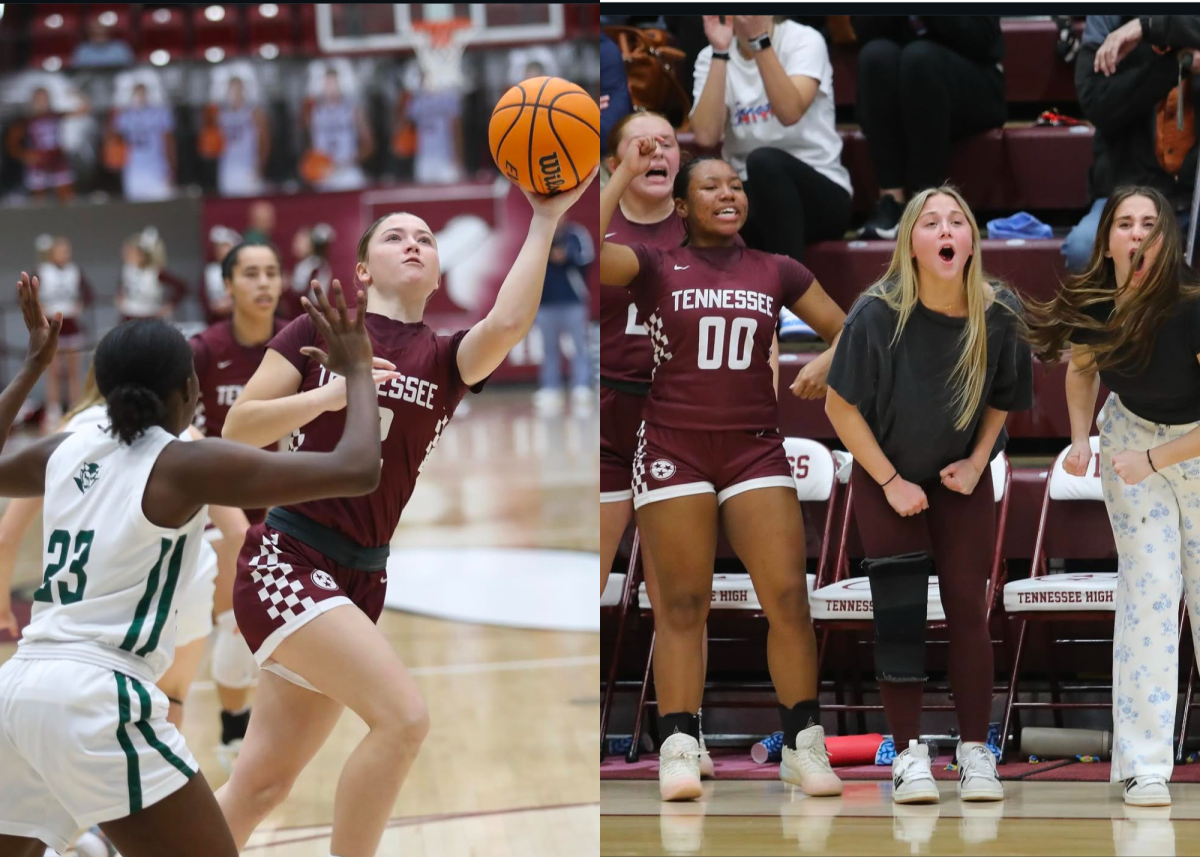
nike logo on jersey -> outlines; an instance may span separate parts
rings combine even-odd
[[[618,233],[614,232],[610,232],[612,233],[606,233],[604,236],[606,239],[614,236]]]
[[[226,368],[232,364],[233,360],[222,361],[217,363],[217,368],[222,369]]]
[[[675,266],[674,264],[674,270],[677,271],[683,270],[687,270],[690,266],[680,266],[676,264]]]

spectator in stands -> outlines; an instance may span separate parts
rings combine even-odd
[[[27,118],[13,123],[9,130],[7,144],[9,154],[24,165],[24,185],[33,198],[41,198],[47,190],[53,188],[59,201],[67,201],[73,196],[74,174],[65,152],[62,139],[62,117],[52,109],[50,94],[46,88],[38,87],[32,92]]]
[[[1031,305],[1031,340],[1043,362],[1058,362],[1068,342],[1073,344],[1064,383],[1071,426],[1071,446],[1063,468],[1075,477],[1090,474],[1092,414],[1100,381],[1111,391],[1095,423],[1099,428],[1099,471],[1118,554],[1113,651],[1113,754],[1110,781],[1124,781],[1124,801],[1134,805],[1169,806],[1179,658],[1177,649],[1181,583],[1186,594],[1195,652],[1200,652],[1200,557],[1195,543],[1200,524],[1200,277],[1183,260],[1181,233],[1169,199],[1155,187],[1114,187],[1102,209],[1087,269],[1069,279],[1051,302]],[[1155,73],[1152,69],[1141,78],[1146,86]]]
[[[209,237],[211,248],[211,260],[204,268],[204,278],[200,288],[201,302],[207,322],[210,326],[218,321],[229,317],[233,310],[232,297],[225,287],[221,263],[232,247],[241,242],[241,235],[225,226],[217,225],[210,230]]]
[[[272,203],[265,200],[260,200],[251,204],[248,211],[248,226],[243,232],[243,240],[250,243],[273,244],[272,236],[276,223],[276,212]]]
[[[262,191],[264,174],[270,147],[270,133],[265,113],[259,105],[247,100],[245,84],[240,77],[232,77],[228,81],[224,97],[216,104],[210,105],[205,129],[198,137],[198,151],[203,158],[217,157],[217,187],[220,195],[230,197],[259,195]]]
[[[92,16],[87,23],[87,39],[76,46],[69,64],[74,68],[123,67],[132,66],[135,62],[135,58],[129,45],[123,41],[112,38],[109,29],[99,22],[98,18]]]
[[[114,150],[121,153],[109,162],[110,167],[115,166],[121,168],[124,197],[132,201],[163,200],[173,193],[177,168],[174,118],[162,95],[160,86],[152,99],[146,82],[138,81],[133,85],[131,102],[115,111],[108,131],[109,143],[119,140],[121,145]]]
[[[585,279],[587,270],[595,258],[593,241],[585,227],[563,219],[556,230],[552,243],[541,300],[536,319],[544,350],[539,376],[539,388],[534,397],[534,405],[541,413],[555,413],[561,410],[565,402],[562,375],[562,336],[569,336],[572,343],[571,368],[571,398],[574,411],[578,414],[590,413],[593,395],[590,386],[592,361],[588,341],[588,325],[591,303]]]
[[[893,240],[908,194],[940,185],[948,179],[951,140],[1003,126],[1006,116],[1003,61],[1004,47],[999,16],[868,16],[852,16],[852,23],[859,42],[856,116],[865,135],[880,194],[874,209],[858,232],[860,238]]]
[[[1087,178],[1091,209],[1069,233],[1062,247],[1068,272],[1081,273],[1088,267],[1102,211],[1113,188],[1122,185],[1146,185],[1162,192],[1175,212],[1185,211],[1189,203],[1196,169],[1196,147],[1168,171],[1159,159],[1160,137],[1156,115],[1165,99],[1180,82],[1180,63],[1195,53],[1186,48],[1200,46],[1200,16],[1164,16],[1142,17],[1100,15],[1087,17],[1081,48],[1075,63],[1075,82],[1083,115],[1096,126],[1093,141],[1094,159]],[[1192,62],[1192,72],[1200,72],[1200,63]],[[1174,115],[1166,115],[1164,125],[1170,126]]]
[[[711,44],[697,58],[694,74],[694,99],[691,121],[697,144],[707,148],[722,144],[722,157],[734,167],[744,183],[751,215],[743,233],[748,246],[801,260],[805,246],[817,240],[840,238],[850,223],[852,189],[849,174],[840,161],[842,143],[835,126],[832,67],[825,42],[817,31],[790,21],[763,16],[704,16],[705,31]]]
[[[332,283],[332,272],[328,257],[336,232],[328,223],[318,223],[310,229],[300,229],[293,238],[293,256],[297,261],[292,274],[291,289],[281,297],[280,306],[284,308],[276,313],[291,319],[304,313],[299,299],[306,296],[312,301],[311,282],[316,279],[326,291]]]
[[[993,653],[983,596],[995,545],[995,507],[990,463],[1006,444],[1006,413],[1031,408],[1033,375],[1029,349],[1022,339],[1021,303],[1014,293],[988,280],[982,266],[978,225],[957,190],[943,186],[915,194],[902,214],[890,266],[850,309],[829,373],[825,413],[854,460],[851,478],[856,519],[868,560],[864,562],[875,606],[875,663],[882,701],[898,754],[893,762],[894,803],[938,801],[927,745],[919,744],[925,665],[928,581],[936,572],[949,635],[949,673],[961,737],[955,756],[960,767],[960,797],[965,800],[1001,800],[1004,795],[993,754],[985,745],[993,698]]]
[[[165,270],[166,256],[165,244],[155,227],[148,227],[127,239],[122,248],[123,262],[115,303],[121,322],[139,318],[170,318],[176,306],[186,298],[187,284],[181,279]],[[167,295],[163,289],[170,289]]]
[[[431,89],[425,77],[421,74],[421,86],[408,101],[406,107],[406,118],[413,123],[415,132],[414,159],[414,181],[423,184],[452,183],[463,180],[462,92],[456,88]]]
[[[39,294],[43,308],[48,317],[61,312],[62,322],[56,354],[47,371],[46,378],[45,406],[42,425],[47,431],[57,426],[63,414],[60,389],[60,376],[64,368],[67,382],[68,402],[78,402],[82,394],[79,359],[79,351],[84,343],[82,317],[85,306],[91,303],[92,293],[88,282],[77,264],[72,261],[72,246],[65,236],[42,235],[36,241],[39,260],[37,271]]]
[[[325,68],[319,91],[312,97],[304,114],[305,130],[309,139],[308,152],[300,165],[302,177],[317,190],[348,190],[360,188],[367,182],[360,165],[368,159],[374,150],[373,136],[364,114],[351,90],[352,80],[343,81],[337,67],[330,65]],[[348,65],[344,73],[350,74]]]
[[[607,155],[607,142],[612,129],[622,118],[633,111],[633,107],[620,49],[608,36],[600,36],[600,55],[601,67],[599,104],[601,112],[600,141],[602,157]]]

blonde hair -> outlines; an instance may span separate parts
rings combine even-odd
[[[98,404],[103,404],[105,400],[99,391],[95,375],[94,363],[89,369],[86,376],[84,387],[80,398],[63,417],[58,427],[60,431],[76,416],[83,411]]]
[[[986,313],[1002,283],[990,282],[982,267],[980,249],[980,235],[977,223],[969,207],[957,189],[948,184],[917,193],[908,203],[899,222],[894,252],[887,271],[864,292],[882,300],[898,315],[891,346],[898,341],[919,300],[919,277],[917,263],[912,250],[912,233],[922,210],[931,197],[942,194],[951,197],[964,213],[972,233],[971,253],[962,272],[967,301],[967,322],[962,335],[960,353],[951,374],[950,383],[955,392],[952,400],[956,430],[963,430],[969,425],[981,401],[987,370],[987,336]],[[1019,298],[1010,292],[1013,302],[1020,306]],[[1008,311],[1014,311],[1003,301],[999,301]],[[1013,313],[1020,321],[1020,313]]]

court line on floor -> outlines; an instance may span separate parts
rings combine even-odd
[[[390,829],[449,821],[523,813],[543,812],[590,807],[599,807],[599,801],[540,806],[518,807],[494,810],[471,811],[396,818],[389,820],[386,825],[386,829]],[[267,842],[246,846],[242,851],[250,851],[277,846],[294,844],[331,837],[332,825],[315,826],[310,825],[296,828],[275,828],[272,833],[291,831],[298,833],[307,830],[315,830],[319,827],[321,832],[304,833],[296,838]]]
[[[453,675],[513,671],[525,671],[576,666],[599,665],[600,655],[587,655],[556,658],[462,664],[452,664],[410,668],[409,672],[413,675]],[[188,690],[214,690],[214,683],[210,680],[193,682]]]

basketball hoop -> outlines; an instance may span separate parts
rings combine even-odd
[[[453,18],[446,20],[435,20],[413,21],[413,28],[416,39],[414,47],[416,57],[424,78],[423,88],[428,91],[437,91],[464,87],[466,83],[462,68],[462,58],[470,32],[470,19]]]

